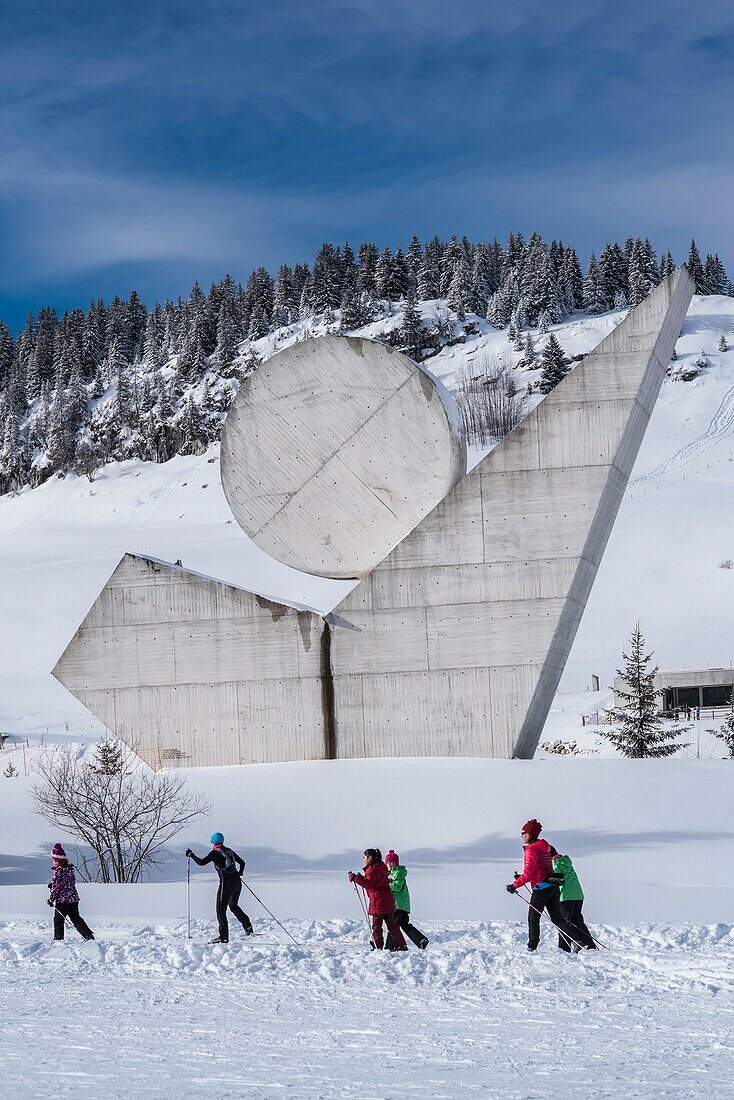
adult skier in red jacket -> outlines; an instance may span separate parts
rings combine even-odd
[[[595,943],[587,930],[573,924],[564,918],[560,905],[560,891],[558,882],[563,880],[554,874],[551,847],[546,840],[539,838],[543,826],[535,819],[531,819],[522,826],[523,852],[523,870],[506,889],[513,894],[528,882],[532,889],[528,913],[528,951],[536,951],[540,936],[540,919],[544,908],[555,926],[572,942],[578,945],[576,949],[583,947],[594,949]]]
[[[389,881],[389,872],[379,849],[367,849],[364,853],[364,874],[348,872],[350,882],[356,883],[365,889],[369,898],[369,914],[372,919],[372,944],[377,949],[383,949],[384,945],[382,927],[383,921],[387,927],[393,950],[408,951],[407,945],[395,918],[396,905]]]

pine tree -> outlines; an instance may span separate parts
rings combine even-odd
[[[692,239],[687,262],[688,271],[695,283],[696,293],[701,294],[707,293],[705,285],[705,273],[695,239]]]
[[[377,296],[383,299],[389,299],[392,284],[393,270],[393,259],[389,249],[386,247],[381,250],[376,266],[374,276],[374,283]]]
[[[53,470],[65,471],[72,461],[74,453],[74,433],[67,414],[65,391],[60,378],[54,394],[49,420],[48,457]]]
[[[415,306],[415,300],[413,290],[409,289],[405,299],[405,303],[402,313],[400,330],[401,344],[413,359],[418,359],[420,354],[421,342],[422,321],[421,316]]]
[[[622,706],[609,710],[610,718],[617,728],[609,731],[599,731],[601,736],[608,741],[625,757],[639,759],[650,757],[658,758],[671,756],[686,746],[673,739],[690,727],[676,728],[670,731],[663,728],[663,720],[659,712],[658,695],[654,682],[659,667],[649,668],[653,653],[645,654],[645,641],[638,621],[632,633],[630,654],[623,653],[624,670],[616,670],[626,688],[615,692],[622,701]]]
[[[535,369],[537,364],[537,355],[532,335],[527,333],[523,350],[523,354],[522,365],[527,369]]]
[[[613,309],[619,293],[626,295],[627,277],[624,256],[617,242],[606,244],[599,258],[599,272],[605,309]]]
[[[15,491],[21,487],[24,471],[23,452],[17,415],[11,408],[5,419],[1,462],[3,477],[7,490]]]
[[[411,286],[410,270],[404,255],[402,249],[398,248],[393,258],[392,269],[389,286],[389,292],[388,296],[392,302],[403,299],[406,295],[408,290]]]
[[[155,306],[149,315],[147,319],[143,345],[143,360],[147,373],[154,373],[163,363],[162,345],[163,331],[163,319],[160,305],[156,302]]]
[[[558,289],[562,302],[563,313],[566,315],[583,307],[583,277],[575,249],[564,246],[560,262],[558,281]]]
[[[194,402],[190,395],[185,402],[179,425],[180,442],[177,453],[184,455],[195,455],[204,453],[206,449],[206,435],[204,431],[199,408]]]
[[[540,393],[547,394],[566,376],[568,361],[562,348],[554,333],[551,333],[542,354],[541,359],[542,372],[539,384]]]
[[[376,245],[370,242],[364,242],[360,245],[359,252],[359,274],[363,291],[371,297],[378,297],[375,281],[375,274],[379,256]]]
[[[238,345],[238,336],[233,299],[226,297],[222,299],[219,311],[217,338],[217,357],[222,372],[225,376],[229,376],[237,355]]]
[[[416,235],[413,235],[406,253],[406,259],[410,276],[410,284],[414,294],[417,288],[418,276],[423,257],[423,252],[420,240]]]
[[[318,313],[337,308],[341,299],[342,289],[342,282],[341,259],[331,243],[325,242],[318,251],[313,266],[311,276],[311,303],[314,310]]]
[[[440,288],[442,297],[447,297],[454,276],[454,272],[457,264],[462,260],[466,265],[466,258],[463,250],[455,234],[443,253],[441,265]]]
[[[584,280],[584,290],[583,309],[592,314],[599,314],[605,311],[606,305],[599,268],[595,255],[592,251]]]
[[[419,268],[417,282],[417,293],[419,300],[425,301],[435,299],[440,296],[440,273],[433,249],[426,246]]]
[[[720,339],[718,345],[718,351],[723,353],[728,351],[728,346],[725,335],[721,333]]]
[[[728,758],[734,758],[734,691],[732,691],[727,712],[720,727],[710,728],[706,731],[716,737],[723,742],[728,754]]]
[[[718,254],[708,254],[705,263],[705,280],[708,294],[713,294],[726,295],[728,291],[729,281],[723,264]]]
[[[663,280],[673,273],[676,268],[672,255],[670,251],[666,251],[661,257],[660,268],[660,274],[661,280]]]
[[[466,303],[468,292],[468,275],[467,264],[462,254],[454,265],[452,278],[448,288],[447,297],[448,306],[454,311],[458,320],[463,323],[466,317]]]
[[[638,238],[634,244],[628,267],[628,290],[627,297],[629,305],[634,308],[644,300],[649,290],[649,285],[645,270],[645,262],[642,243]]]
[[[468,299],[469,309],[482,318],[486,315],[492,284],[492,276],[489,252],[486,244],[480,242],[475,246],[470,282],[470,287]]]

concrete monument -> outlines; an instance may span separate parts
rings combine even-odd
[[[331,337],[298,345],[300,356],[283,353],[244,384],[227,420],[222,447],[222,478],[233,512],[249,535],[280,560],[332,577],[367,576],[325,619],[148,559],[124,558],[55,667],[53,674],[125,741],[143,740],[168,766],[341,757],[440,755],[531,757],[537,744],[694,289],[688,270],[680,268],[659,286],[458,484],[464,453],[449,400],[438,385],[402,357],[368,341]]]

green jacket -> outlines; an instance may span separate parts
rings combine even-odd
[[[568,855],[562,855],[553,859],[553,866],[554,872],[561,872],[564,876],[564,881],[560,888],[560,901],[584,900],[584,895],[577,874],[573,867],[571,859]]]
[[[407,873],[407,868],[402,865],[397,865],[390,870],[389,881],[396,905],[396,908],[410,913],[410,896],[406,881]]]

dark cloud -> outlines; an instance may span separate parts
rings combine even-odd
[[[0,241],[6,261],[0,274],[0,309],[16,323],[26,304],[89,297],[119,278],[119,289],[138,284],[148,294],[176,294],[194,280],[306,256],[323,238],[371,238],[397,245],[412,233],[503,234],[515,227],[565,235],[589,251],[611,235],[640,231],[680,253],[693,232],[705,248],[725,249],[734,219],[724,184],[731,172],[732,151],[720,105],[732,99],[734,18],[728,5],[711,3],[691,17],[688,4],[585,1],[550,6],[537,0],[506,3],[358,0],[274,0],[265,6],[242,0],[115,0],[93,8],[79,0],[41,0],[0,10]]]

